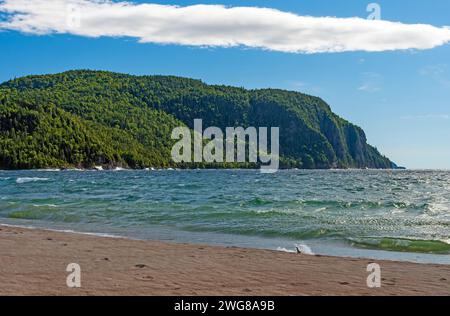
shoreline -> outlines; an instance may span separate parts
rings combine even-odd
[[[17,227],[0,224],[0,273],[1,295],[418,295],[450,295],[450,265],[430,264],[298,254],[279,251],[193,244],[138,240],[125,237],[83,233]],[[82,288],[72,290],[66,286],[66,268],[69,263],[79,263],[82,271]],[[368,264],[374,262],[380,264],[382,271],[382,288],[372,289],[367,287],[366,280],[369,274],[366,270]]]
[[[450,266],[450,261],[444,261],[428,259],[421,259],[416,256],[448,256],[443,254],[405,252],[391,251],[379,249],[361,248],[358,249],[359,254],[354,253],[350,254],[339,254],[324,252],[323,251],[315,252],[311,249],[311,241],[308,243],[295,243],[291,239],[291,244],[292,248],[288,248],[286,244],[282,244],[287,240],[277,240],[281,243],[274,243],[273,248],[266,244],[255,244],[250,242],[244,243],[240,242],[230,243],[224,243],[216,240],[212,241],[210,238],[207,242],[203,237],[201,240],[188,240],[177,238],[163,239],[157,236],[138,237],[121,232],[107,232],[101,231],[79,230],[71,228],[61,227],[57,228],[48,226],[32,225],[0,221],[0,227],[42,231],[43,232],[51,232],[104,238],[121,239],[135,241],[154,242],[158,242],[170,244],[187,244],[195,246],[221,247],[230,248],[237,248],[251,250],[265,250],[286,253],[296,253],[296,247],[300,247],[303,255],[308,255],[320,257],[327,257],[348,260],[356,259],[358,260],[381,261],[401,263],[411,263],[425,265],[432,264],[437,265]],[[388,256],[380,256],[379,253],[402,254],[416,255],[415,259],[402,257]],[[361,251],[371,251],[371,253],[361,253]],[[377,252],[378,256],[373,255],[373,252]],[[256,235],[249,238],[259,238]],[[227,238],[221,235],[220,238]],[[313,245],[317,248],[317,243]]]
[[[0,171],[12,172],[17,171],[47,172],[63,172],[77,171],[81,172],[94,171],[162,171],[188,171],[211,170],[228,170],[232,171],[234,170],[238,171],[240,170],[259,171],[261,168],[181,168],[176,166],[168,167],[155,167],[139,168],[117,167],[95,166],[96,167],[88,168],[65,167],[45,168],[21,169],[0,169]],[[381,169],[373,168],[318,168],[313,169],[299,168],[285,168],[279,167],[279,171],[289,170],[310,171],[450,171],[450,169],[410,169],[402,167],[394,168],[379,168]]]

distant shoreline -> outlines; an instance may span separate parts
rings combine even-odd
[[[112,238],[36,229],[29,229],[0,225],[0,263],[3,268],[0,272],[1,294],[6,295],[244,295],[416,295],[450,295],[450,266],[431,264],[419,264],[403,262],[377,261],[382,269],[382,287],[377,289],[368,288],[366,282],[367,275],[366,266],[374,260],[302,255],[266,250],[187,244],[170,244],[157,241],[144,241],[121,238]],[[70,263],[79,263],[82,273],[82,288],[70,290],[66,285],[66,266]]]
[[[22,169],[0,169],[0,171],[45,171],[49,172],[53,171],[57,172],[62,171],[162,171],[166,170],[171,171],[175,170],[178,171],[182,171],[215,170],[250,170],[259,171],[259,168],[187,168],[171,167],[137,168],[127,168],[117,167],[109,168],[102,166],[102,169],[96,168],[68,168],[64,167],[58,168],[44,168]],[[286,170],[321,171],[328,171],[363,170],[405,170],[441,170],[439,169],[410,169],[402,167],[396,168],[332,168],[321,169],[317,168],[313,169],[295,168],[280,168],[279,171]]]

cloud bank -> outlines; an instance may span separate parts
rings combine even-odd
[[[101,0],[0,0],[0,13],[4,15],[0,22],[0,29],[40,35],[55,34],[69,34],[90,37],[129,37],[136,38],[142,43],[172,44],[193,46],[216,47],[230,47],[239,46],[291,53],[327,53],[357,51],[377,52],[412,49],[422,50],[437,47],[450,42],[450,28],[421,24],[408,24],[379,20],[368,20],[360,18],[347,18],[302,16],[269,8],[249,7],[227,7],[220,5],[206,5],[176,6],[145,3],[117,2]]]

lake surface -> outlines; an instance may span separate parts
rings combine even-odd
[[[143,239],[155,239],[167,241],[203,243],[294,251],[297,244],[304,252],[332,255],[354,256],[423,262],[450,263],[450,171],[386,171],[364,170],[324,171],[285,170],[274,174],[262,174],[257,170],[194,170],[178,171],[162,170],[153,171],[0,171],[0,223],[45,228],[117,235]]]

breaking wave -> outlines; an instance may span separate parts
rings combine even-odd
[[[29,177],[25,177],[23,178],[18,178],[16,179],[16,183],[20,184],[32,182],[44,181],[48,181],[51,179],[47,178]]]

